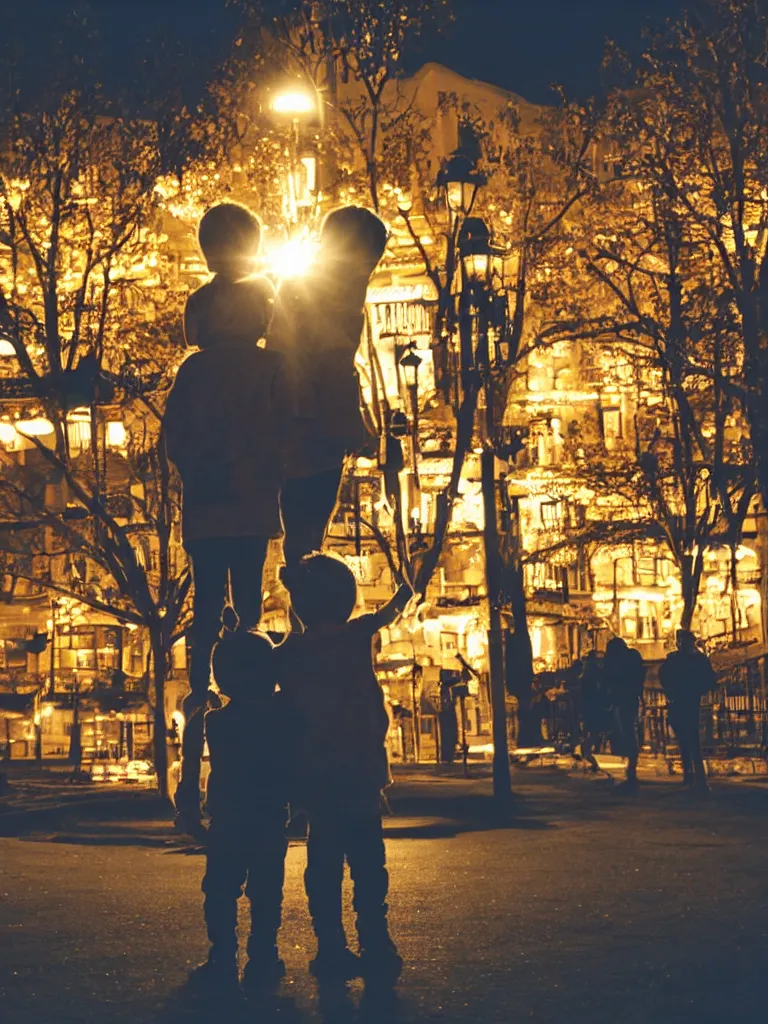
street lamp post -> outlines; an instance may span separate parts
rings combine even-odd
[[[489,613],[488,641],[493,743],[493,790],[496,803],[503,808],[509,804],[512,795],[507,734],[505,675],[502,623],[503,573],[499,542],[498,509],[498,483],[496,477],[496,457],[492,442],[495,431],[492,372],[497,358],[497,346],[491,351],[489,330],[502,328],[495,321],[500,307],[495,295],[493,278],[494,260],[501,252],[492,245],[489,228],[481,218],[471,216],[479,186],[485,182],[466,157],[455,153],[438,175],[438,185],[444,189],[448,209],[454,219],[450,237],[456,241],[461,272],[461,286],[458,298],[458,323],[462,384],[465,391],[469,387],[477,388],[483,395],[485,416],[481,457],[481,481],[484,515],[483,537]]]
[[[318,166],[316,146],[307,147],[304,142],[303,126],[312,123],[319,124],[322,118],[322,109],[316,89],[300,81],[289,80],[273,93],[270,104],[272,115],[279,122],[289,122],[292,128],[291,165],[288,177],[289,205],[288,215],[291,223],[298,223],[298,209],[312,207],[312,197],[318,194]]]
[[[57,632],[57,612],[61,604],[61,598],[53,598],[51,601],[51,644],[48,695],[50,700],[55,699],[56,686],[55,671],[56,640]]]
[[[419,416],[418,393],[418,376],[422,360],[416,352],[415,344],[411,343],[406,350],[405,354],[399,359],[399,364],[402,369],[409,394],[413,432],[413,441],[414,461],[419,450]]]

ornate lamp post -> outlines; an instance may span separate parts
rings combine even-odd
[[[418,376],[422,360],[416,352],[415,344],[411,343],[399,361],[405,379],[405,383],[409,393],[413,431],[413,440],[414,456],[419,452],[419,418],[418,395]]]
[[[485,413],[481,459],[481,476],[484,513],[484,547],[489,613],[488,640],[493,742],[493,796],[500,807],[506,807],[512,798],[507,733],[503,634],[501,620],[503,597],[503,570],[499,542],[498,488],[492,439],[495,431],[493,373],[498,362],[499,346],[490,344],[490,333],[501,334],[506,322],[506,301],[499,303],[494,286],[495,260],[502,252],[493,246],[490,231],[484,220],[471,215],[479,187],[486,182],[468,158],[456,152],[441,170],[437,183],[443,190],[452,224],[451,238],[458,252],[458,260],[449,252],[449,266],[460,267],[461,285],[458,295],[458,324],[462,391],[471,388],[483,393]]]
[[[273,93],[270,102],[270,109],[275,120],[279,123],[289,122],[292,127],[292,141],[290,155],[291,166],[288,175],[288,196],[286,201],[288,218],[294,224],[299,221],[298,210],[311,208],[318,189],[318,164],[315,145],[304,142],[304,126],[321,123],[322,109],[316,90],[299,80],[289,80]]]
[[[439,171],[436,182],[439,189],[444,191],[446,204],[450,213],[454,219],[470,217],[479,188],[487,183],[485,175],[478,171],[472,159],[457,149],[448,159]]]

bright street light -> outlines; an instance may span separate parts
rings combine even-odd
[[[272,99],[271,108],[274,113],[294,117],[298,117],[313,113],[316,108],[315,98],[309,92],[296,89],[279,93]]]

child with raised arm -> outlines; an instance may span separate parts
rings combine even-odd
[[[325,530],[334,508],[345,458],[371,440],[362,415],[355,359],[363,331],[365,298],[370,278],[386,248],[389,233],[378,216],[361,207],[344,207],[329,214],[321,227],[319,253],[310,276],[283,282],[277,295],[275,315],[268,336],[268,346],[285,356],[297,418],[281,501],[285,534],[284,545],[286,564],[292,567],[307,553],[320,549]]]
[[[177,468],[182,480],[182,533],[194,580],[193,624],[191,631],[190,692],[183,707],[188,720],[184,735],[181,779],[175,801],[183,827],[195,834],[199,829],[199,762],[202,749],[202,713],[209,685],[211,649],[217,638],[222,610],[229,594],[244,628],[254,628],[261,618],[263,568],[270,538],[280,535],[279,493],[283,478],[285,441],[291,420],[291,402],[281,357],[261,347],[274,309],[271,285],[263,279],[243,276],[252,271],[261,239],[258,219],[244,207],[226,203],[211,208],[202,219],[199,231],[200,247],[216,277],[189,297],[185,314],[186,339],[201,348],[182,363],[167,402],[163,425],[167,455]]]
[[[225,628],[213,651],[212,666],[216,684],[229,703],[205,714],[205,731],[210,754],[207,806],[211,819],[208,833],[206,870],[203,882],[205,918],[211,947],[208,959],[195,973],[198,980],[231,987],[237,985],[237,902],[244,888],[251,907],[251,928],[247,948],[249,958],[243,976],[243,987],[255,992],[273,989],[285,971],[277,950],[277,934],[280,927],[285,858],[287,846],[286,827],[291,737],[282,695],[275,692],[277,662],[274,649],[267,636],[238,629],[232,632]]]
[[[394,982],[403,964],[387,929],[387,898],[388,884],[380,807],[381,792],[390,782],[385,742],[389,721],[373,665],[372,642],[376,632],[393,621],[412,597],[412,589],[404,584],[385,607],[375,613],[351,618],[358,599],[355,578],[344,562],[335,557],[313,553],[283,573],[295,613],[304,626],[304,633],[291,633],[279,649],[278,681],[295,721],[301,753],[296,790],[298,804],[307,810],[309,821],[305,883],[318,951],[309,968],[318,979],[348,979],[359,976]],[[345,859],[352,875],[360,952],[359,958],[349,950],[342,922],[342,881]]]

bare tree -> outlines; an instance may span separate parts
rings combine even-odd
[[[4,129],[10,145],[0,161],[0,278],[3,287],[2,334],[14,351],[0,383],[6,414],[17,427],[0,452],[5,467],[0,488],[0,505],[10,559],[17,556],[16,573],[55,592],[71,594],[90,607],[147,629],[151,641],[156,763],[160,792],[167,793],[165,689],[172,645],[182,632],[190,577],[178,540],[178,492],[158,440],[164,378],[178,361],[177,297],[169,290],[155,185],[164,168],[156,124],[103,116],[86,95],[69,92],[47,111],[11,115]],[[38,429],[23,427],[30,417],[37,417]]]
[[[726,319],[738,344],[729,343],[706,372],[722,403],[738,402],[744,410],[751,437],[751,449],[763,502],[768,501],[768,407],[766,403],[768,372],[768,261],[768,124],[765,103],[768,14],[760,0],[706,0],[654,38],[629,80],[634,89],[623,104],[621,136],[632,141],[641,180],[672,211],[686,241],[694,240],[711,276],[708,285],[721,305],[721,319]],[[695,352],[690,354],[695,368],[700,369]]]

